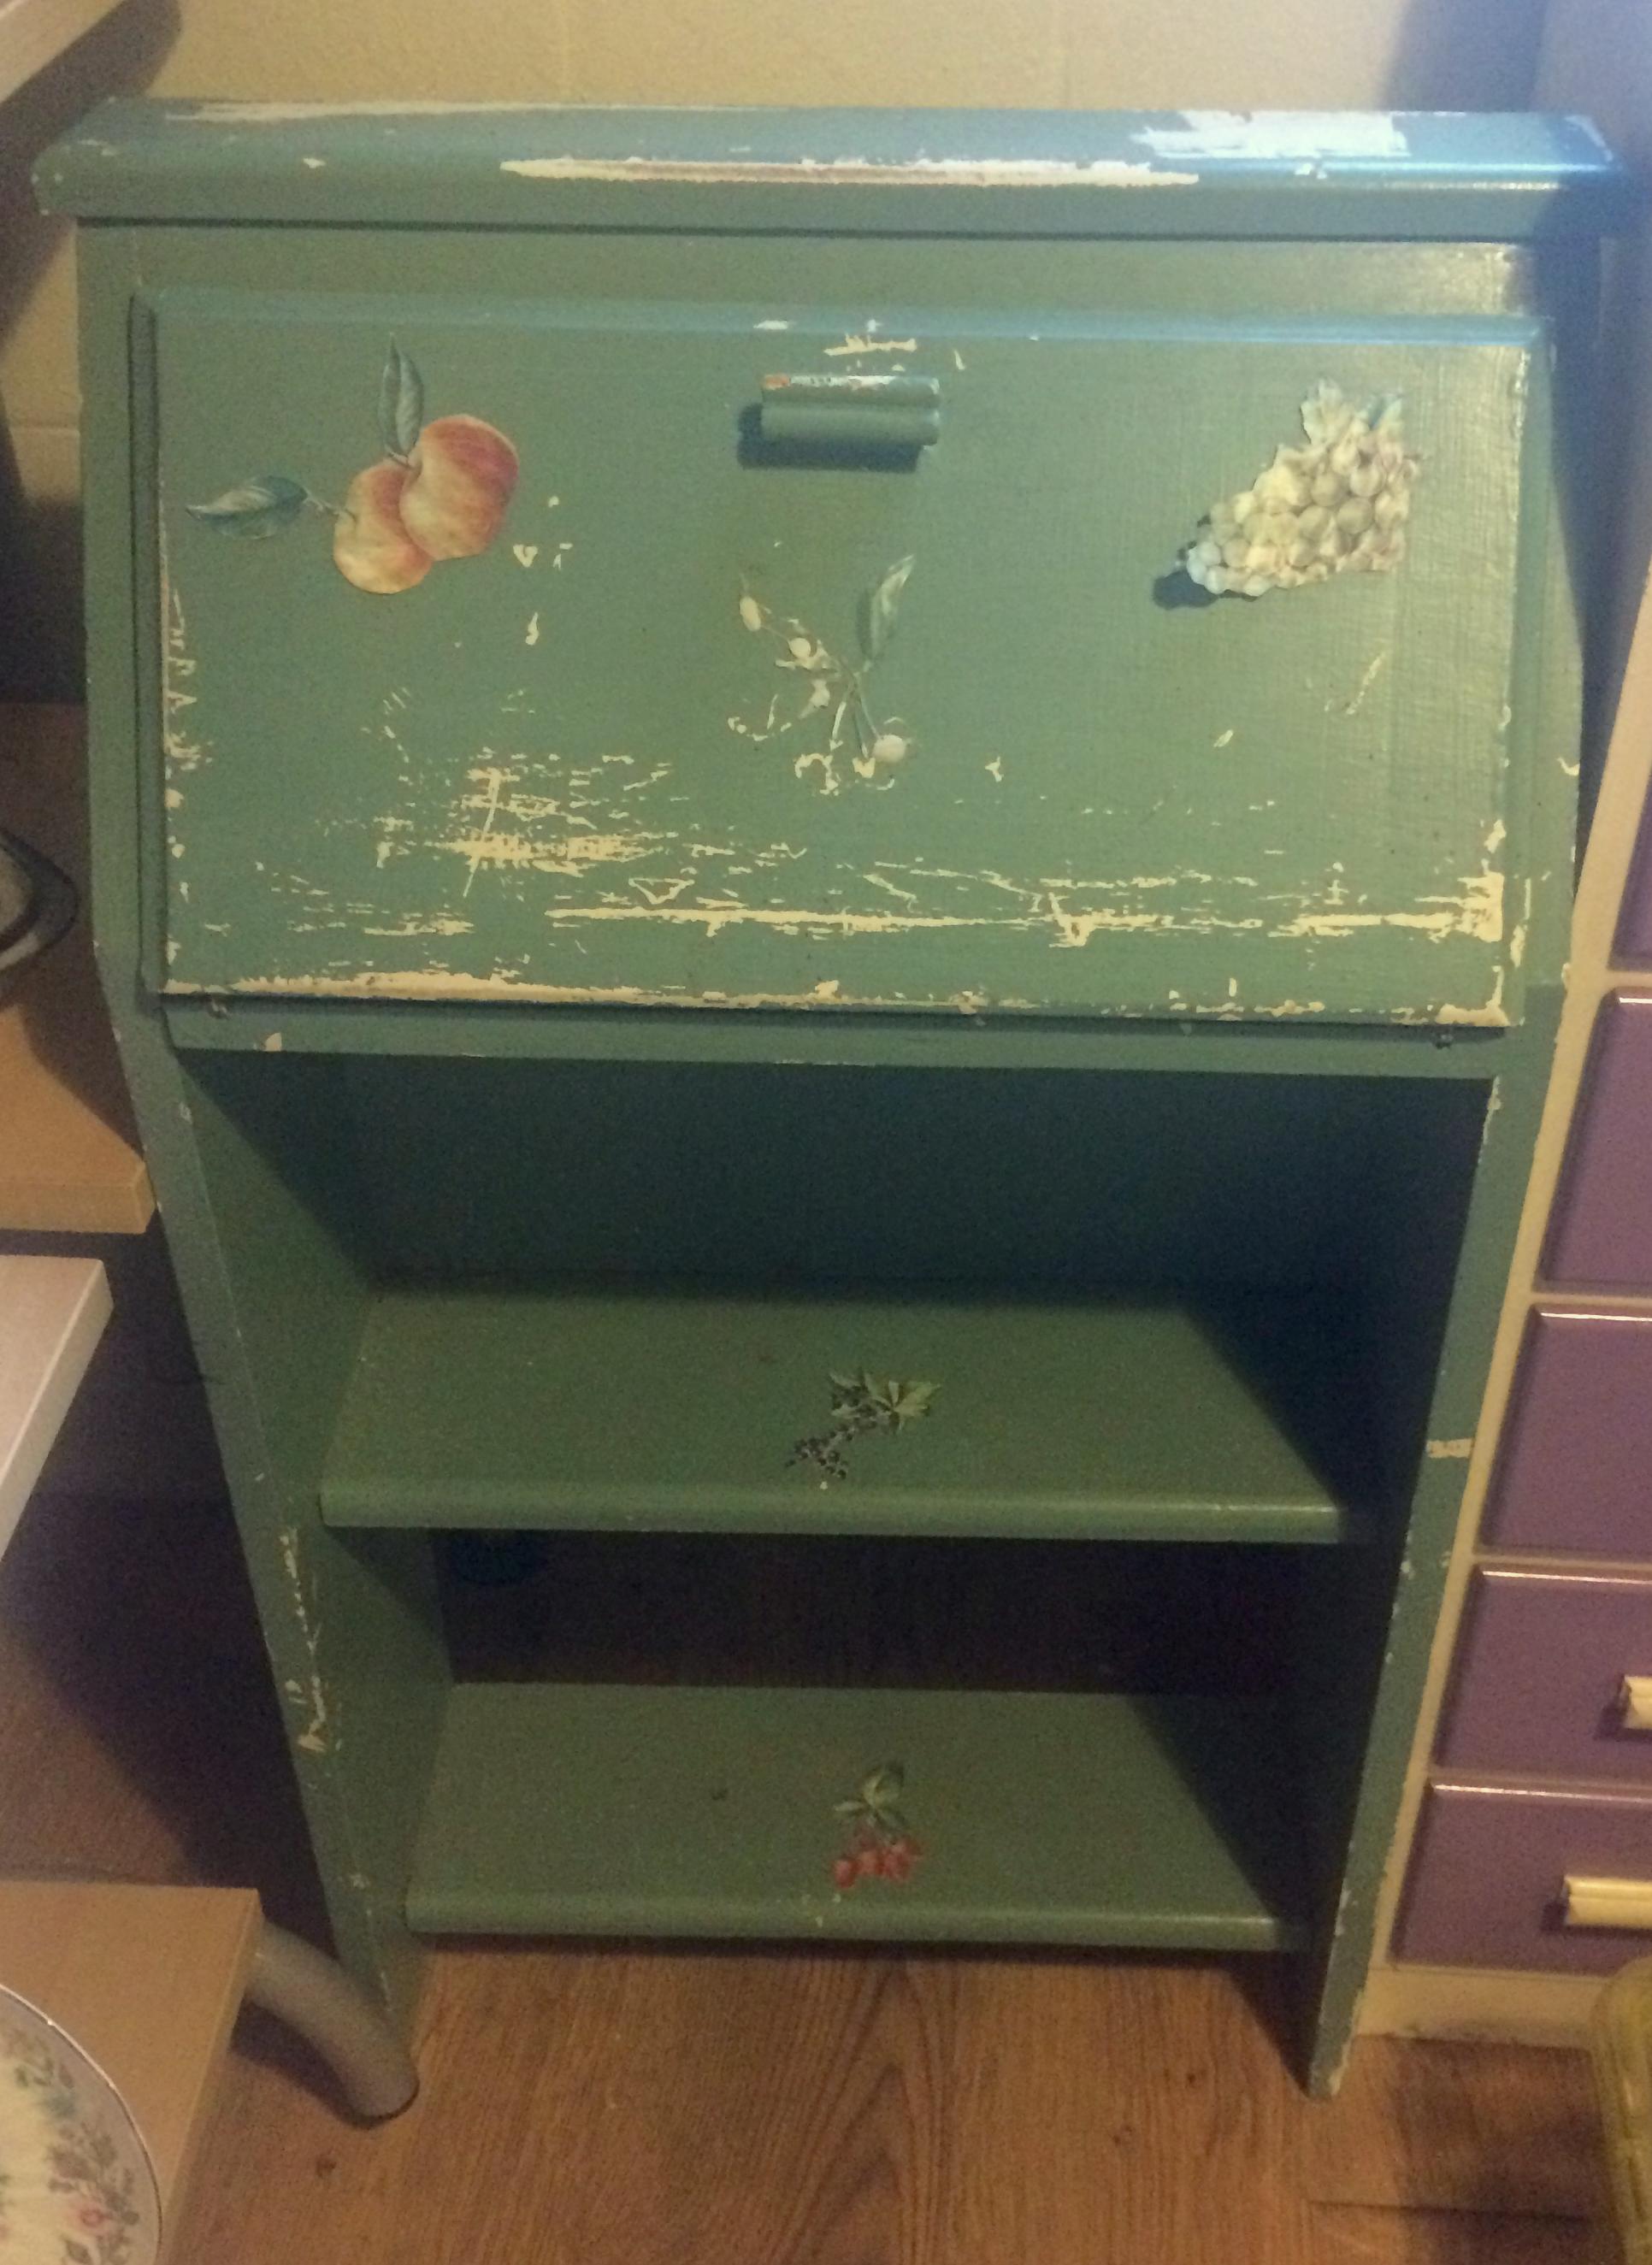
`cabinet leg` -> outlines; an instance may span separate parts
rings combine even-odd
[[[245,1991],[246,1999],[293,2028],[314,2048],[335,2075],[353,2111],[363,2120],[376,2120],[399,2114],[413,2099],[418,2082],[413,2062],[383,2016],[341,1968],[293,1934],[265,1922]]]

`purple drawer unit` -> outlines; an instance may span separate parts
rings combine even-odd
[[[1652,1575],[1638,1579],[1497,1569],[1476,1574],[1438,1751],[1453,1771],[1498,1771],[1532,1776],[1610,1780],[1652,1788],[1652,1729],[1627,1728],[1619,1694],[1625,1676],[1652,1679]]]
[[[1551,1219],[1543,1270],[1557,1285],[1652,1293],[1652,1000],[1618,995],[1605,1002],[1596,1026],[1578,1109]]]
[[[1652,965],[1652,800],[1649,800],[1642,819],[1636,851],[1623,898],[1614,953],[1619,961],[1632,965]]]
[[[1652,1316],[1583,1315],[1547,1306],[1533,1314],[1528,1324],[1483,1533],[1488,1546],[1576,1552],[1609,1558],[1652,1559]]]
[[[1563,1883],[1568,1875],[1652,1881],[1652,1796],[1614,1791],[1519,1790],[1454,1780],[1432,1788],[1424,1810],[1395,1946],[1401,1957],[1419,1963],[1605,1973],[1652,1949],[1652,1933],[1627,1927],[1572,1927],[1563,1925]]]

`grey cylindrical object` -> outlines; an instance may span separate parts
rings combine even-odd
[[[383,2017],[339,1966],[294,1935],[265,1922],[246,1988],[245,1998],[293,2028],[316,2050],[335,2075],[353,2111],[366,2121],[397,2115],[411,2102],[418,2088],[418,2075],[411,2057]]]
[[[850,451],[913,451],[934,443],[940,435],[941,400],[938,380],[892,374],[806,375],[767,376],[762,382],[760,411],[761,430],[764,441]]]

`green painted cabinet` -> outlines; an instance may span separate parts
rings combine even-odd
[[[1586,126],[1561,120],[337,111],[112,105],[44,160],[44,200],[82,218],[101,957],[216,1414],[342,1950],[399,2001],[416,1934],[588,1929],[1292,1950],[1320,2083],[1343,2047],[1555,1018],[1569,896],[1594,247],[1624,210],[1624,180]]]

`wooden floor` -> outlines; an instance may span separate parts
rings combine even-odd
[[[476,1946],[434,1955],[423,2014],[421,2099],[395,2124],[362,2132],[337,2116],[287,2039],[245,2021],[170,2265],[1600,2265],[1591,2109],[1582,2062],[1566,2055],[1366,2043],[1337,2103],[1306,2102],[1282,2059],[1283,2006],[1272,1967],[1148,1960]],[[312,1929],[317,1917],[253,1621],[223,1514],[36,1502],[0,1572],[0,1866],[256,1883],[275,1917]]]

